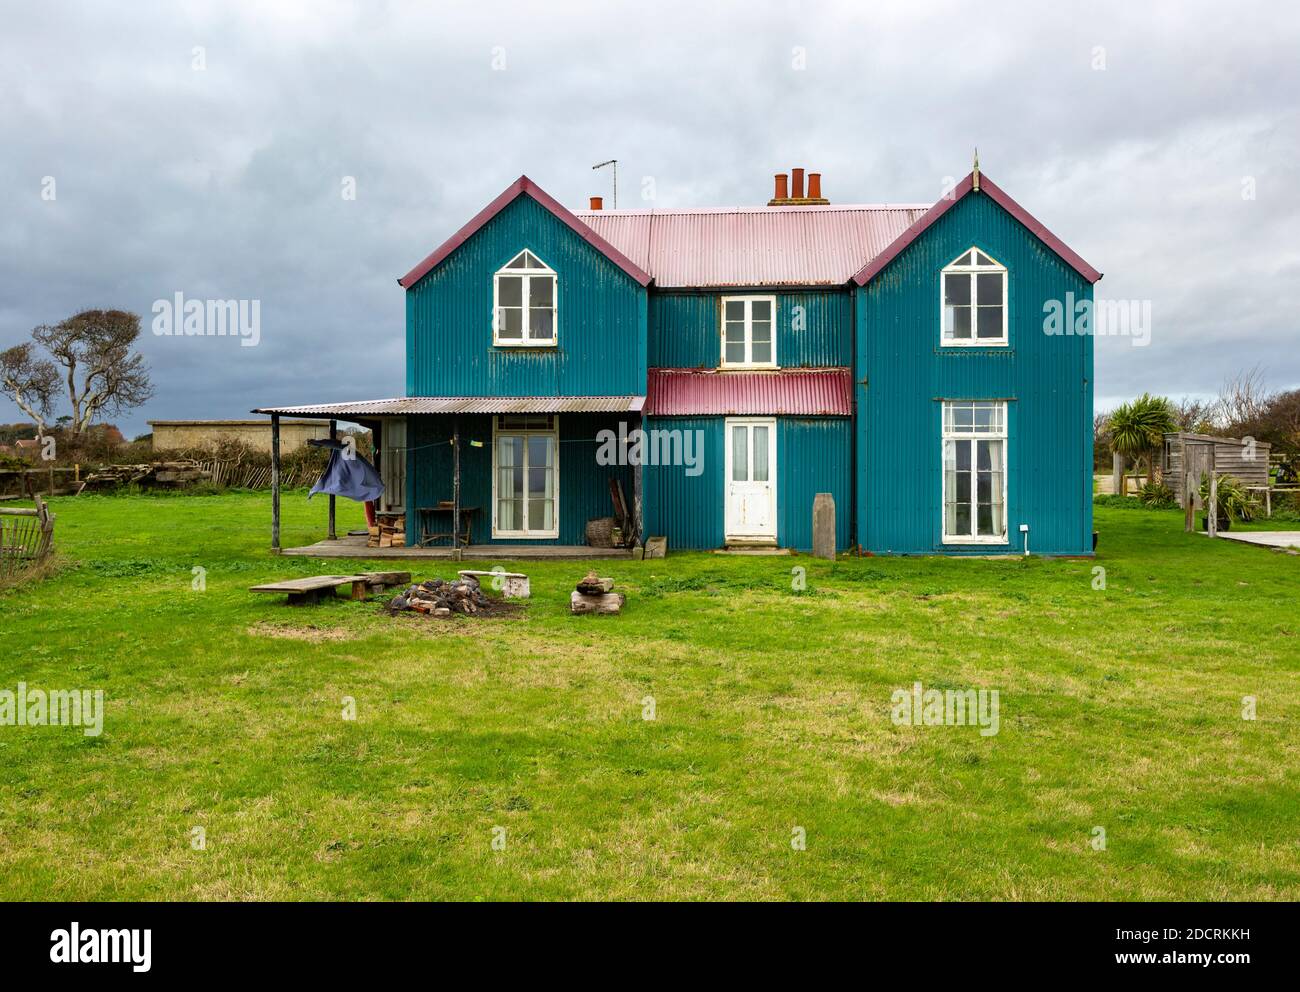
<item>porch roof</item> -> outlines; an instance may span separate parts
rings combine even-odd
[[[640,411],[645,403],[645,396],[621,396],[443,397],[404,397],[325,404],[256,408],[253,413],[329,419],[420,414],[619,413]]]
[[[846,368],[741,372],[659,368],[650,370],[646,413],[659,416],[690,415],[768,415],[849,416],[852,412],[852,387],[850,370]]]

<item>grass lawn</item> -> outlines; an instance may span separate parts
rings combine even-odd
[[[1099,509],[1097,560],[814,559],[675,554],[663,561],[602,563],[630,599],[622,617],[569,617],[566,598],[584,563],[524,563],[534,595],[523,619],[442,621],[382,614],[373,602],[290,608],[246,588],[261,581],[362,566],[270,556],[268,495],[64,498],[53,502],[66,569],[52,580],[0,594],[0,688],[103,688],[106,713],[100,737],[73,728],[0,726],[0,897],[7,899],[496,899],[500,898],[993,899],[1300,899],[1300,558],[1182,533],[1180,512]],[[976,727],[894,725],[890,694],[919,680],[926,688],[999,690],[1000,732],[982,737]],[[285,544],[306,544],[323,536],[325,503],[295,491],[285,498]],[[451,562],[412,563],[416,579],[453,576]],[[341,528],[360,523],[360,508],[340,500]],[[792,590],[793,567],[807,568],[808,590]],[[192,591],[192,567],[206,568],[206,591]],[[1242,719],[1243,696],[1257,698],[1257,719]],[[205,829],[206,849],[192,849],[192,828]],[[356,720],[341,718],[347,696],[356,699]],[[794,828],[806,831],[806,850],[791,847]],[[1105,568],[1106,589],[1093,589],[1096,565]],[[1105,828],[1105,850],[1094,849],[1094,827]]]

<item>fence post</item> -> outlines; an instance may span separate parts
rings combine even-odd
[[[1213,538],[1217,536],[1218,522],[1218,485],[1217,472],[1212,469],[1210,477],[1209,496],[1209,504],[1207,508],[1208,520],[1208,535]]]
[[[278,414],[271,414],[271,473],[272,495],[272,549],[278,551],[280,547],[280,419]]]

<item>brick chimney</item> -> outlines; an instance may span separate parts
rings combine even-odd
[[[830,202],[821,195],[821,173],[807,173],[807,195],[804,190],[805,169],[801,168],[792,168],[789,178],[785,173],[775,174],[774,196],[766,205],[771,206],[795,206],[826,205]]]

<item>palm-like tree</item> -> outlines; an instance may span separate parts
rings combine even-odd
[[[1163,448],[1163,434],[1177,430],[1174,408],[1168,399],[1145,394],[1130,403],[1121,404],[1111,415],[1109,424],[1112,450],[1136,461],[1145,456],[1148,463],[1148,480],[1154,482],[1154,468],[1156,455]]]

